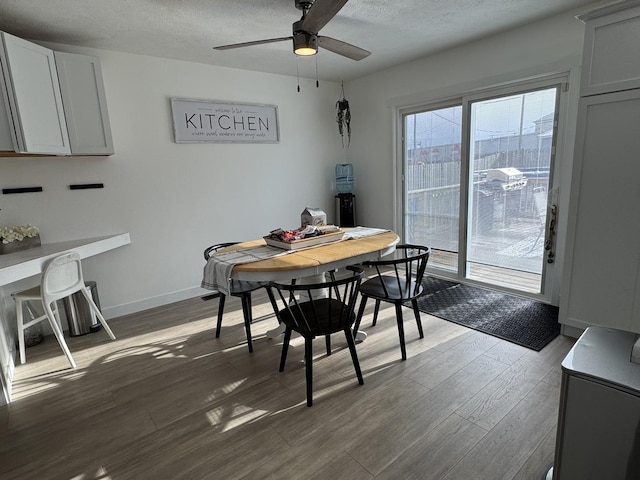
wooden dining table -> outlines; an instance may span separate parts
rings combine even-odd
[[[374,235],[343,240],[332,243],[317,245],[283,255],[253,262],[234,265],[230,278],[247,281],[287,281],[321,274],[325,272],[370,260],[374,260],[393,252],[400,238],[394,231],[385,231]],[[228,249],[240,249],[263,245],[265,240],[261,239],[237,244]]]
[[[296,279],[308,283],[316,281],[323,281],[325,272],[368,261],[378,259],[393,252],[399,241],[399,237],[395,232],[386,230],[373,235],[356,238],[345,239],[332,243],[317,245],[271,258],[235,265],[231,272],[231,278],[244,281],[290,281]],[[239,250],[264,245],[265,239],[251,241],[235,244],[227,249]],[[274,338],[284,332],[283,324],[267,332],[267,338]],[[360,331],[356,333],[356,340],[363,341],[366,337],[366,333]]]

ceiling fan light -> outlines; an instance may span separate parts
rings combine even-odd
[[[312,48],[313,47],[299,47],[293,52],[296,54],[302,56],[306,56],[315,55],[317,52],[317,50]]]
[[[309,34],[304,32],[299,32],[293,34],[294,52],[296,55],[305,56],[309,56],[317,54],[318,48],[317,35],[313,34]]]

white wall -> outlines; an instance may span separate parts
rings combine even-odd
[[[345,86],[347,97],[352,107],[353,140],[347,154],[347,161],[353,163],[360,222],[400,230],[402,222],[397,216],[396,194],[397,154],[393,131],[398,109],[438,101],[509,82],[552,73],[570,72],[570,100],[567,106],[569,121],[562,132],[556,162],[560,167],[560,214],[557,258],[562,259],[564,233],[569,191],[579,84],[579,66],[581,62],[584,27],[570,12],[487,38],[350,82]],[[557,268],[553,275],[559,278],[561,266],[559,262],[550,267]]]
[[[217,242],[256,239],[276,227],[292,228],[298,226],[304,206],[320,207],[333,214],[334,165],[344,161],[344,152],[334,119],[335,103],[341,93],[339,84],[323,81],[317,89],[312,80],[301,79],[301,93],[297,93],[295,78],[142,56],[48,44],[54,49],[100,56],[116,154],[108,158],[72,157],[0,158],[0,188],[40,185],[45,189],[40,193],[0,196],[0,225],[31,223],[40,229],[43,243],[130,231],[133,244],[84,261],[85,277],[97,281],[101,303],[108,318],[200,294],[204,248]],[[280,144],[175,144],[169,98],[175,97],[278,105]],[[105,189],[69,191],[69,183],[104,183]]]

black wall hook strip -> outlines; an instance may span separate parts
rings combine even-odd
[[[44,188],[40,187],[24,187],[20,188],[3,188],[2,191],[3,194],[14,194],[23,193],[38,192],[42,192]]]
[[[90,184],[73,184],[68,187],[72,190],[93,189],[104,188],[104,184],[102,183],[94,183]]]

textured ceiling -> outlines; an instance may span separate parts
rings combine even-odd
[[[28,39],[162,57],[250,70],[292,75],[314,78],[317,70],[320,79],[337,81],[352,79],[436,52],[478,38],[566,11],[579,12],[594,2],[590,0],[350,0],[319,33],[359,46],[373,53],[358,63],[322,49],[316,57],[298,58],[292,52],[292,43],[284,42],[216,52],[212,46],[286,36],[290,36],[292,23],[300,19],[301,12],[294,7],[294,0],[1,0],[0,5],[0,30]]]

